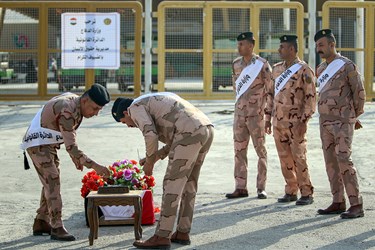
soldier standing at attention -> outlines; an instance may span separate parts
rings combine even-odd
[[[57,152],[63,142],[65,147],[77,169],[82,171],[84,166],[94,169],[100,175],[108,177],[110,173],[107,167],[98,164],[83,153],[78,147],[76,140],[76,131],[83,119],[83,117],[88,118],[97,115],[104,105],[110,101],[110,96],[106,89],[101,85],[95,84],[80,97],[71,93],[65,93],[49,100],[33,119],[23,139],[21,148],[27,152],[31,158],[43,186],[41,194],[40,204],[33,226],[33,235],[38,235],[49,234],[52,240],[70,241],[74,241],[75,237],[67,232],[62,221],[62,201],[60,191],[60,177],[59,160]],[[25,169],[29,168],[25,154]]]
[[[233,132],[234,146],[234,155],[235,153],[234,166],[235,192],[226,194],[226,198],[239,198],[248,196],[247,183],[248,169],[248,161],[247,156],[249,140],[251,139],[256,153],[258,157],[257,170],[257,180],[256,185],[258,199],[267,199],[267,194],[265,191],[267,175],[267,151],[265,146],[264,111],[266,100],[266,95],[272,90],[271,69],[269,63],[258,55],[253,53],[255,42],[252,32],[247,32],[240,34],[237,38],[237,45],[240,56],[233,61],[232,68],[232,78],[234,90],[236,94],[236,100],[234,112]]]
[[[171,241],[179,244],[190,245],[189,235],[193,217],[198,180],[201,167],[212,143],[214,132],[212,124],[206,115],[187,101],[172,93],[164,92],[144,95],[134,100],[129,98],[118,98],[112,108],[112,114],[115,120],[125,124],[129,127],[139,127],[145,139],[146,149],[146,158],[139,161],[146,175],[152,175],[154,166],[157,161],[168,156],[168,164],[163,182],[163,191],[161,211],[155,234],[149,239],[145,241],[136,241],[132,244],[138,248],[170,248]],[[172,234],[178,206],[179,210],[176,231]],[[158,140],[165,144],[162,148],[158,149]]]
[[[268,95],[266,110],[266,133],[271,134],[271,115],[272,117],[274,138],[280,161],[282,173],[286,183],[285,188],[285,196],[278,198],[278,202],[287,202],[296,201],[296,205],[308,205],[313,203],[313,187],[310,179],[306,156],[306,141],[307,123],[315,111],[316,103],[316,96],[315,77],[313,71],[305,62],[300,60],[297,55],[298,47],[297,36],[293,35],[285,35],[280,38],[280,45],[278,51],[280,56],[283,61],[276,64],[272,67],[272,76],[274,80],[274,86],[272,95]],[[297,201],[297,195],[299,189],[301,193],[301,197]]]
[[[345,219],[362,217],[364,216],[362,196],[360,194],[356,170],[351,158],[351,146],[353,138],[354,129],[362,128],[357,118],[364,113],[365,91],[361,77],[357,67],[352,61],[336,52],[336,39],[330,29],[324,29],[317,32],[314,38],[316,45],[316,51],[325,61],[320,64],[317,69],[318,82],[319,86],[319,98],[318,105],[320,128],[320,134],[327,173],[333,198],[332,204],[327,208],[318,210],[318,214],[341,214],[340,216]],[[345,190],[349,200],[350,207],[346,212]]]

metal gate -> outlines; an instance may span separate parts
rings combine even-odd
[[[276,2],[258,2],[190,1],[165,1],[158,5],[158,51],[158,83],[157,87],[158,91],[172,91],[190,99],[233,99],[234,95],[232,90],[231,71],[232,61],[238,56],[237,51],[236,38],[240,32],[251,31],[255,34],[256,43],[254,52],[269,60],[271,65],[279,60],[277,51],[279,44],[279,36],[286,34],[297,34],[299,38],[299,46],[304,49],[303,14],[303,6],[297,2],[290,3]],[[302,48],[299,52],[300,59],[304,57]]]
[[[375,59],[375,2],[358,2],[352,1],[348,2],[340,1],[328,1],[323,6],[323,28],[331,28],[337,39],[337,51],[350,59],[355,63],[356,63],[364,78],[365,87],[367,100],[375,101],[375,67],[374,63]]]
[[[64,91],[69,91],[81,94],[94,83],[99,83],[106,86],[112,96],[120,95],[125,96],[139,96],[141,92],[142,5],[138,2],[92,1],[59,2],[25,1],[21,2],[1,1],[0,6],[0,100],[36,100],[47,99]],[[98,12],[105,13],[116,12],[120,14],[121,44],[121,61],[119,70],[91,69],[61,69],[60,65],[61,51],[61,13],[68,13],[82,12]]]

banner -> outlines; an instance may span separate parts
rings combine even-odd
[[[120,66],[120,17],[119,13],[63,13],[61,18],[62,50],[62,56],[61,65],[63,69],[85,69],[89,68],[112,69],[118,69]]]

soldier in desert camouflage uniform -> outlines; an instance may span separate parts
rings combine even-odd
[[[69,154],[77,169],[82,171],[84,166],[95,169],[100,174],[104,176],[109,176],[109,170],[105,167],[97,163],[84,154],[78,147],[76,140],[76,132],[83,118],[89,118],[98,114],[104,105],[110,101],[109,95],[107,91],[103,86],[95,84],[80,97],[75,94],[67,93],[55,97],[48,101],[35,117],[24,137],[21,148],[27,151],[37,171],[40,180],[43,186],[41,194],[40,206],[37,212],[33,227],[33,234],[38,235],[49,234],[53,240],[71,241],[76,240],[74,236],[68,233],[63,224],[62,219],[62,203],[60,191],[60,178],[59,159],[57,155],[57,151],[63,142]],[[26,160],[25,169],[29,168]]]
[[[236,102],[234,112],[233,132],[235,159],[234,169],[235,187],[235,192],[226,194],[226,198],[239,198],[248,196],[247,183],[247,178],[248,174],[247,170],[248,162],[247,157],[249,140],[251,139],[256,153],[258,157],[257,172],[257,181],[256,186],[258,199],[264,199],[268,197],[265,191],[267,175],[267,151],[265,145],[264,116],[264,109],[266,101],[266,94],[270,92],[272,87],[271,72],[271,68],[268,62],[259,56],[253,53],[255,42],[252,32],[246,32],[240,34],[237,38],[237,43],[238,51],[241,56],[234,60],[232,66],[232,78],[234,89],[236,93]]]
[[[112,114],[116,121],[124,123],[129,127],[138,127],[145,138],[146,150],[146,158],[140,161],[146,175],[152,175],[154,165],[159,159],[163,159],[168,156],[169,161],[163,182],[163,193],[160,218],[154,236],[145,241],[137,241],[132,244],[138,248],[170,248],[171,241],[186,245],[190,243],[189,233],[191,228],[198,180],[201,167],[213,140],[213,127],[211,121],[198,109],[188,102],[173,93],[162,93],[148,94],[135,99],[118,98],[113,105]],[[179,204],[180,204],[176,232],[171,236]],[[158,149],[158,140],[165,144],[162,148]]]
[[[318,109],[320,117],[320,132],[327,174],[330,182],[331,191],[333,196],[333,203],[327,208],[318,210],[318,214],[340,214],[341,218],[356,218],[364,216],[362,196],[360,194],[356,170],[351,158],[351,146],[353,138],[354,130],[362,127],[357,119],[364,112],[365,92],[362,80],[357,67],[352,61],[336,52],[336,40],[330,29],[324,29],[319,31],[315,34],[316,50],[320,57],[326,59],[317,67],[317,72],[319,88],[319,94]],[[350,207],[346,212],[345,191],[349,199]]]
[[[266,133],[271,134],[271,114],[273,123],[273,134],[280,161],[282,173],[286,182],[285,189],[285,195],[279,198],[277,202],[285,202],[296,201],[296,205],[307,205],[313,203],[313,187],[310,180],[306,156],[306,141],[307,123],[315,111],[316,99],[315,77],[313,71],[305,62],[300,60],[297,55],[298,49],[297,36],[293,35],[283,35],[280,39],[279,55],[284,61],[275,64],[272,68],[272,75],[275,85],[267,101],[266,112]],[[299,189],[301,193],[301,197],[297,200],[297,193]]]

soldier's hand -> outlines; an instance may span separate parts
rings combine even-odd
[[[363,127],[360,121],[358,120],[356,120],[356,122],[354,126],[354,129],[357,130],[362,128]]]
[[[76,165],[77,170],[83,171],[84,166],[82,165]]]
[[[109,177],[110,173],[109,169],[103,166],[98,165],[92,168],[97,172],[97,174],[106,178]]]
[[[271,134],[272,131],[271,126],[271,122],[270,121],[266,121],[265,124],[265,131],[267,134]]]
[[[154,165],[152,164],[148,164],[150,163],[145,162],[143,166],[143,170],[145,174],[146,175],[151,176],[153,173],[153,169]]]
[[[146,158],[143,158],[139,160],[139,164],[142,166],[144,166],[144,165],[146,162]],[[153,164],[155,164],[159,159],[160,161],[160,158],[157,154],[155,157],[155,160]]]
[[[146,162],[146,158],[143,158],[139,160],[139,164],[142,166],[144,166],[145,162]]]

